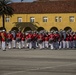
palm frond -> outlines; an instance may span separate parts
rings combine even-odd
[[[5,1],[7,0],[4,0],[0,1],[0,16],[2,14],[9,15],[9,16],[13,15],[13,11],[14,11],[12,7],[8,6],[9,0]]]
[[[5,15],[12,16],[13,14],[13,10],[14,12],[13,8],[8,5],[9,1],[10,0],[1,0],[0,3],[0,16],[2,16],[3,27],[5,28],[5,22],[4,24],[5,20]]]

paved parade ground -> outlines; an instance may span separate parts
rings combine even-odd
[[[23,49],[19,50],[20,49],[14,49],[3,51],[0,49],[0,75],[76,75],[76,50],[37,50],[39,49],[33,50],[29,50],[25,49],[27,50]]]

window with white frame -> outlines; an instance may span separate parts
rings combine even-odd
[[[59,22],[59,17],[56,16],[55,18],[55,22]]]
[[[10,22],[10,18],[11,17],[7,16],[6,15],[5,22]]]
[[[47,22],[48,20],[48,18],[47,17],[43,17],[43,22]]]
[[[30,22],[35,22],[35,18],[34,17],[30,17]]]
[[[74,16],[70,16],[69,18],[70,22],[75,22],[75,17]]]
[[[59,22],[62,22],[62,17],[60,15],[59,19]]]
[[[55,18],[55,22],[62,22],[62,17],[60,16],[56,16]]]
[[[17,20],[17,22],[22,22],[22,17],[18,17]]]

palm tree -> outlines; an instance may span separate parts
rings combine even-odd
[[[3,28],[5,28],[5,16],[8,16],[6,15],[11,16],[13,15],[13,10],[14,12],[13,8],[8,5],[10,1],[9,0],[5,1],[7,0],[1,0],[0,3],[0,16],[2,16],[2,18]]]

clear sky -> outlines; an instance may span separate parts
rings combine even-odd
[[[35,0],[23,0],[24,3],[24,1],[27,2],[31,2]],[[11,0],[14,2],[21,2],[21,0]]]

